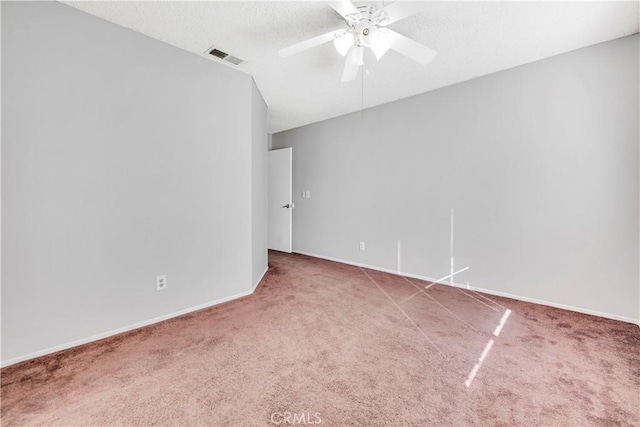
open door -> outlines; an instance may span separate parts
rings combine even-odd
[[[268,248],[279,251],[291,253],[292,249],[292,210],[294,207],[292,199],[292,148],[286,148],[270,151],[268,153],[268,227]]]

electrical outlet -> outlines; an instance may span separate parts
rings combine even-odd
[[[360,242],[359,245],[359,250],[361,251],[365,251],[365,242]]]
[[[161,291],[167,289],[167,277],[166,275],[156,276],[156,289],[157,291]]]
[[[305,193],[305,198],[307,198],[307,199],[311,197],[311,195],[310,190],[306,190]]]

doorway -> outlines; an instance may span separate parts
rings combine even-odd
[[[285,148],[283,149],[273,150],[268,152],[268,248],[274,250],[290,253],[292,252],[292,210],[295,208],[292,200],[292,148]]]

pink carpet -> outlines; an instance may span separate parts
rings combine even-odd
[[[2,369],[1,406],[2,425],[131,425],[220,426],[283,425],[452,426],[477,425],[593,426],[640,425],[640,329],[634,325],[439,285],[420,292],[429,283],[298,255],[270,253],[270,269],[254,295],[135,331]]]

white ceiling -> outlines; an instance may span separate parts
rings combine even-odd
[[[274,133],[404,98],[572,50],[639,32],[639,1],[540,2],[493,1],[489,2],[414,2],[418,14],[390,25],[392,29],[438,51],[436,59],[425,67],[391,51],[377,63],[370,51],[365,57],[365,73],[350,83],[341,83],[344,60],[329,43],[291,57],[281,58],[277,53],[279,49],[311,37],[344,27],[344,20],[323,1],[299,2],[241,2],[227,1],[195,2],[185,1],[163,2],[79,2],[67,1],[71,6],[191,52],[202,55],[212,46],[246,61],[236,68],[253,76],[269,108],[269,132]],[[382,4],[382,2],[354,2],[357,4]]]

